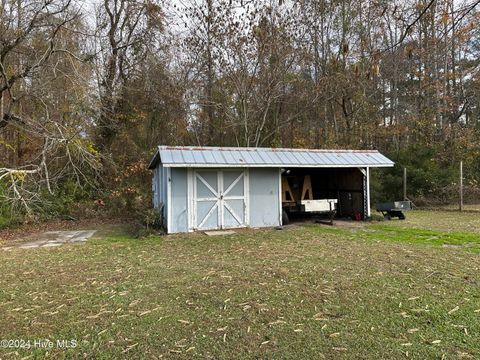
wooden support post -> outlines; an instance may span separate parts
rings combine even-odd
[[[329,201],[329,209],[330,209],[329,213],[330,221],[330,225],[334,225],[334,209],[332,207],[332,203],[333,202]]]
[[[366,169],[366,188],[367,206],[367,213],[366,215],[368,220],[371,216],[371,211],[370,206],[371,208],[370,199],[370,170],[368,166]]]
[[[403,200],[406,201],[407,199],[407,171],[406,167],[404,167],[403,176]]]
[[[462,212],[463,210],[463,161],[460,161],[460,173],[459,192],[460,198],[459,207],[459,211]]]

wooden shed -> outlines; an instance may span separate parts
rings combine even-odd
[[[153,205],[160,211],[167,233],[173,233],[245,227],[269,227],[282,225],[282,214],[288,202],[298,204],[300,209],[323,199],[335,199],[337,217],[360,217],[364,219],[370,217],[370,169],[376,167],[390,167],[395,164],[376,150],[330,150],[262,148],[212,147],[185,147],[159,146],[149,166],[153,171]]]

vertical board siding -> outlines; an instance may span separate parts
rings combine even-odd
[[[159,196],[158,177],[158,167],[154,169],[152,183],[152,193],[153,207],[156,209],[160,208],[159,207]]]
[[[154,208],[162,211],[163,224],[167,224],[168,212],[168,207],[167,184],[168,180],[167,175],[167,170],[160,163],[154,170],[153,183],[154,181],[153,192],[153,202]]]
[[[161,192],[162,202],[164,205],[163,211],[164,223],[167,224],[168,214],[168,205],[169,207],[168,200],[168,196],[167,192],[168,188],[168,183],[167,170],[165,167],[161,166],[161,174],[160,178],[161,184]]]
[[[163,176],[164,174],[164,170],[163,166],[158,166],[160,167],[157,167],[158,174],[157,175],[157,183],[156,185],[158,189],[157,191],[158,201],[158,207],[161,207],[161,205],[165,205],[166,200],[164,188],[165,188],[165,180]]]
[[[171,197],[170,212],[171,216],[170,225],[168,232],[171,233],[188,232],[188,191],[187,184],[188,182],[187,169],[183,168],[171,168]]]
[[[280,208],[279,189],[279,172],[278,168],[249,168],[249,202],[250,206],[249,210],[250,220],[249,225],[252,227],[262,227],[279,226],[281,219],[279,219]]]

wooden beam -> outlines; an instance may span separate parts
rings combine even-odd
[[[303,183],[303,187],[302,191],[301,200],[313,200],[313,195],[312,190],[311,179],[310,175],[305,175]]]
[[[282,202],[285,203],[293,202],[294,204],[295,200],[293,194],[289,185],[288,180],[286,177],[282,177]],[[290,200],[287,200],[287,193],[290,198]]]
[[[460,161],[460,172],[459,191],[460,198],[459,205],[459,211],[462,212],[463,210],[463,171],[463,161]]]

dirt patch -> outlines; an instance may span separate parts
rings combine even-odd
[[[288,228],[301,226],[307,224],[312,224],[321,226],[342,228],[361,229],[372,222],[361,221],[357,221],[346,219],[333,219],[333,225],[334,226],[330,225],[330,220],[326,218],[318,218],[312,217],[310,218],[298,218],[291,220],[290,224],[282,226],[284,228]]]
[[[369,222],[362,221],[344,220],[334,220],[334,222],[333,226],[335,227],[342,228],[357,229],[361,229],[365,227],[365,226],[369,224]]]

